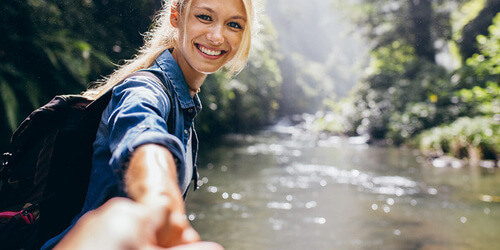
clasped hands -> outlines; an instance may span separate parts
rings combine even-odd
[[[155,249],[188,250],[200,249],[207,250],[219,250],[223,249],[219,244],[211,242],[200,242],[200,236],[191,226],[185,215],[184,202],[177,183],[177,172],[175,162],[171,153],[164,147],[152,144],[147,144],[137,148],[131,158],[125,177],[126,190],[130,198],[113,198],[97,209],[89,212],[80,218],[78,222],[55,248],[62,249]]]
[[[55,249],[149,249],[190,250],[224,250],[219,244],[211,242],[200,242],[200,238],[198,234],[189,224],[185,216],[176,212],[165,213],[168,208],[168,202],[158,200],[157,204],[153,204],[145,205],[126,198],[113,198],[97,209],[87,213],[81,218],[67,235],[60,242]]]

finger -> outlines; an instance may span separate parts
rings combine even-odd
[[[165,196],[160,198],[152,199],[146,204],[141,203],[145,208],[148,214],[147,219],[147,223],[149,223],[151,227],[154,227],[155,229],[159,228],[163,225],[168,222],[169,218],[168,218],[171,212],[170,203],[170,199]]]
[[[185,215],[179,212],[173,212],[168,216],[168,220],[165,225],[159,229],[157,236],[158,236],[158,241],[161,246],[169,247],[183,244],[195,242],[200,240],[198,233],[192,228],[189,222],[186,218]]]
[[[181,213],[177,212],[168,211],[168,215],[167,215],[163,225],[158,229],[157,234],[158,242],[161,246],[168,247],[177,245],[182,243],[182,232],[187,226],[184,221],[184,219]]]
[[[184,231],[182,235],[183,242],[189,243],[193,242],[197,242],[201,241],[201,237],[200,236],[196,230],[190,226],[190,227],[185,230]]]

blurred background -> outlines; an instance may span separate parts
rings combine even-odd
[[[402,249],[493,249],[500,245],[500,178],[498,172],[500,159],[500,0],[268,0],[260,2],[261,33],[255,37],[248,65],[237,77],[229,80],[224,71],[209,76],[200,93],[204,108],[195,123],[202,142],[202,153],[199,160],[201,189],[188,196],[188,217],[204,239],[218,241],[228,249],[358,249],[371,248]],[[161,4],[159,0],[2,0],[0,8],[0,149],[6,150],[11,133],[33,109],[44,104],[57,94],[80,93],[91,83],[111,73],[115,66],[130,58],[142,44],[142,38]]]

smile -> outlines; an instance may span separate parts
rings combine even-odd
[[[225,53],[225,51],[223,50],[215,50],[207,48],[202,45],[198,44],[196,44],[196,48],[197,47],[199,51],[208,56],[213,57],[218,57]]]

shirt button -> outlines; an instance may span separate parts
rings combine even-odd
[[[188,130],[184,130],[184,133],[187,134],[188,134]]]
[[[193,113],[193,109],[191,108],[189,109],[188,110],[189,113]]]

